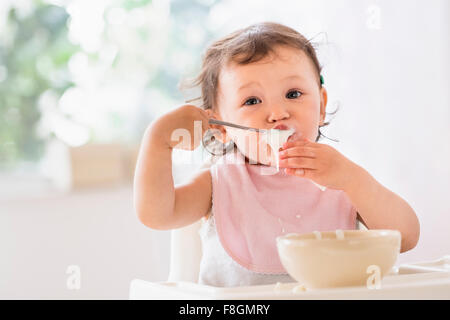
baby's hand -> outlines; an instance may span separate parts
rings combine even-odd
[[[154,134],[160,138],[170,148],[174,148],[188,150],[194,150],[200,145],[204,132],[210,128],[209,122],[209,117],[206,111],[195,106],[191,105],[182,105],[182,106],[164,115],[152,124]]]
[[[340,190],[346,190],[353,175],[360,167],[344,156],[331,146],[310,141],[306,139],[291,141],[285,143],[279,156],[280,160],[279,167],[285,169],[286,174],[288,174],[310,179],[319,184],[328,188]]]

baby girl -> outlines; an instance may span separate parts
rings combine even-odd
[[[294,281],[282,267],[276,250],[275,237],[287,233],[355,229],[357,219],[369,229],[398,229],[402,236],[401,253],[416,247],[420,231],[419,223],[414,211],[406,201],[382,185],[363,168],[350,160],[331,146],[317,142],[321,135],[319,128],[326,125],[327,92],[324,86],[320,66],[314,49],[306,38],[293,29],[277,23],[260,23],[237,31],[215,42],[207,49],[197,83],[202,89],[202,107],[184,105],[164,115],[149,125],[144,135],[137,163],[134,184],[134,202],[140,221],[150,228],[162,230],[181,228],[204,218],[201,234],[203,242],[203,255],[200,267],[199,283],[217,286],[242,286]],[[198,171],[189,182],[175,186],[172,175],[172,148],[195,149],[201,144],[202,135],[195,134],[195,123],[201,123],[202,134],[212,128],[221,132],[220,141],[225,145],[233,143],[235,148],[230,149],[208,168]],[[288,130],[294,132],[278,152],[258,147],[266,142],[257,132],[209,124],[211,118],[253,128]],[[191,132],[188,144],[172,139],[172,135],[178,128]],[[273,174],[262,174],[264,168],[274,168],[275,164],[281,169]],[[257,148],[252,148],[250,141],[255,141]],[[324,186],[325,190],[318,189],[317,185]]]

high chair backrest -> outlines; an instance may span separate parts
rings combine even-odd
[[[171,241],[170,268],[168,281],[173,282],[179,281],[196,282],[198,281],[199,270],[202,253],[201,241],[199,231],[202,221],[201,219],[191,225],[171,231]]]
[[[200,263],[202,255],[202,246],[199,231],[202,224],[202,218],[196,222],[190,225],[177,229],[171,230],[171,242],[170,265],[168,281],[180,281],[197,282],[199,273]],[[200,167],[201,170],[208,168],[217,161],[217,157],[209,156]]]

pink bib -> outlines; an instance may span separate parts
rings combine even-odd
[[[282,169],[276,174],[268,174],[263,170],[274,169],[266,166],[246,163],[245,158],[240,152],[224,155],[217,163],[211,165],[213,212],[219,239],[226,252],[238,263],[244,267],[255,272],[274,274],[286,273],[279,259],[276,244],[276,237],[288,233],[307,233],[315,231],[347,230],[356,228],[356,210],[348,198],[344,191],[331,189],[321,190],[308,179],[294,176],[286,175]]]

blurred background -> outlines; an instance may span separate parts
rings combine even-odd
[[[231,0],[1,0],[0,5],[0,299],[127,299],[130,280],[137,278],[152,281],[166,281],[169,270],[170,231],[154,231],[142,225],[133,210],[132,181],[136,157],[144,130],[153,120],[199,94],[198,88],[179,90],[179,83],[199,73],[202,55],[207,45],[216,38],[249,24],[264,21],[280,22],[294,28],[312,40],[317,49],[329,95],[328,112],[339,111],[327,119],[332,123],[321,131],[328,137],[339,140],[320,139],[366,169],[382,184],[405,199],[414,208],[421,222],[421,237],[416,248],[399,256],[398,264],[435,259],[450,253],[450,210],[447,200],[450,195],[450,146],[448,142],[450,113],[449,76],[450,3],[446,0],[362,0],[243,1]],[[192,152],[174,151],[174,183],[181,182],[202,163],[206,151],[200,148]],[[75,271],[81,277],[77,284],[71,281]]]

